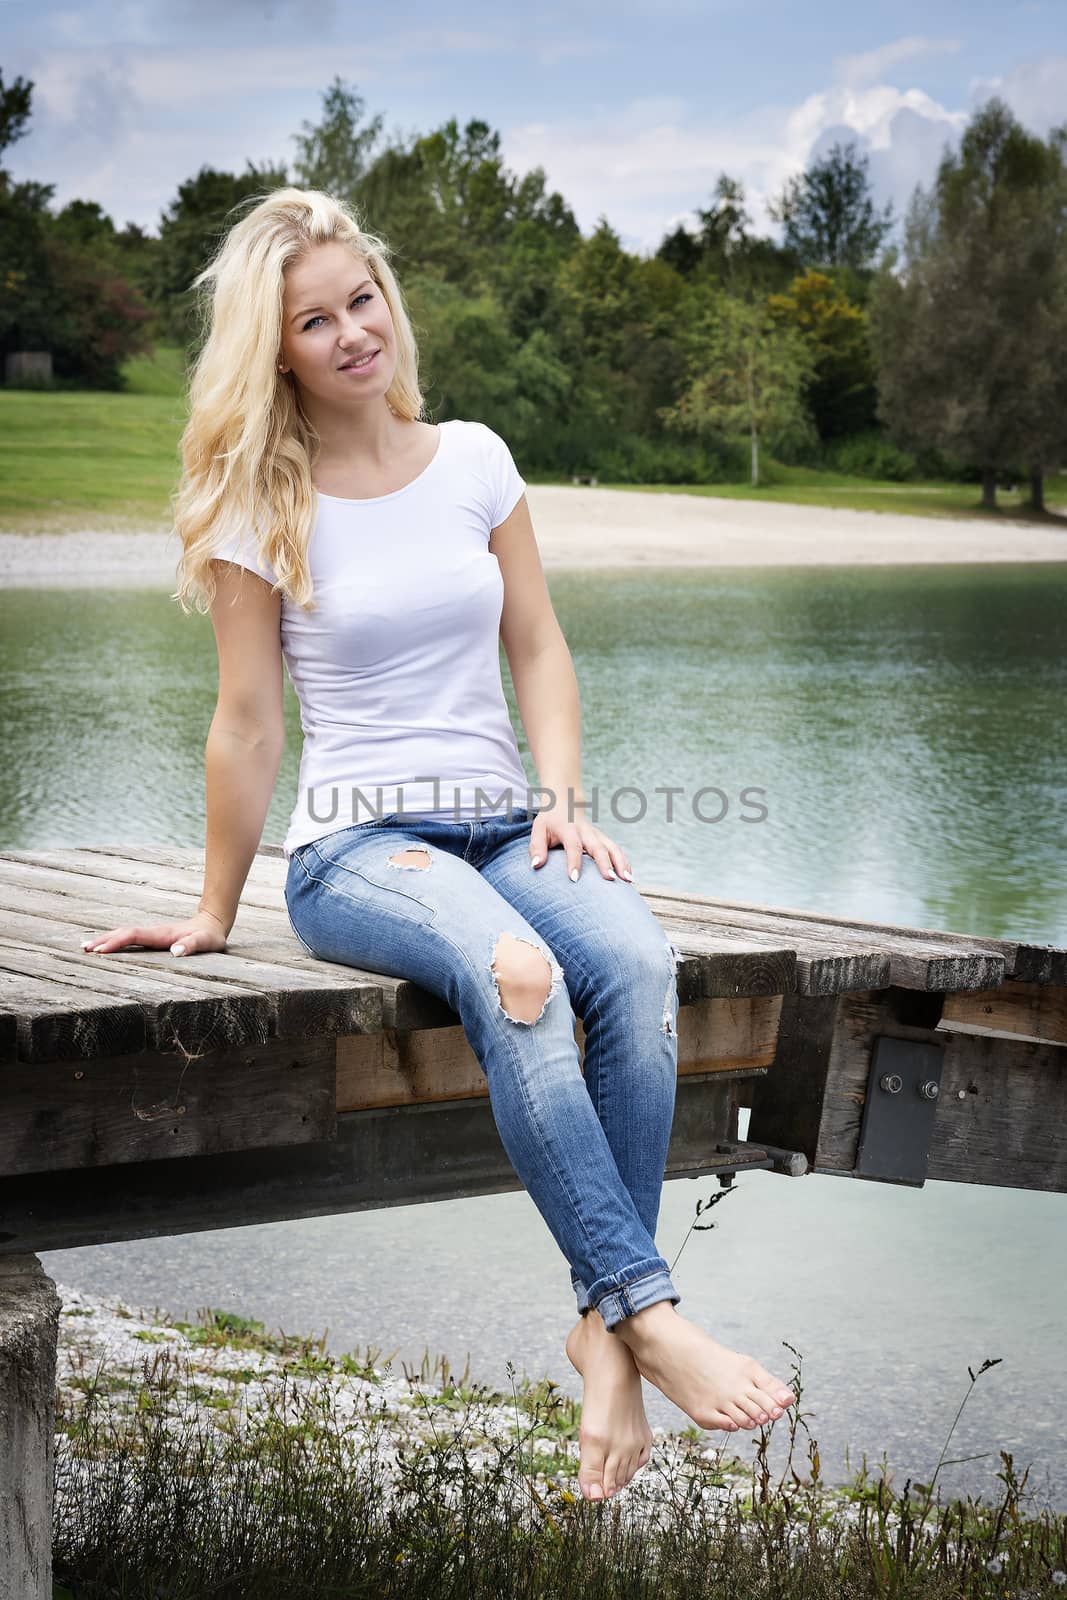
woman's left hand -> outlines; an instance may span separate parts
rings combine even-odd
[[[632,882],[632,873],[629,862],[621,847],[584,818],[570,820],[557,811],[550,809],[537,813],[532,825],[530,837],[531,866],[536,869],[546,860],[548,849],[558,845],[565,849],[569,877],[576,882],[579,876],[583,854],[588,853],[596,862],[605,878],[613,880],[617,875]]]

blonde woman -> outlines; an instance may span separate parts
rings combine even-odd
[[[283,745],[283,658],[300,703],[304,740],[297,797],[285,841],[287,909],[295,933],[310,956],[409,979],[445,998],[456,1013],[487,1077],[494,1119],[509,1157],[569,1264],[579,1312],[565,1351],[584,1380],[579,1487],[592,1500],[614,1496],[648,1459],[652,1441],[642,1402],[642,1374],[704,1429],[749,1429],[782,1415],[794,1392],[753,1359],[722,1346],[675,1310],[679,1297],[654,1239],[677,1085],[676,953],[634,886],[625,851],[587,819],[580,774],[580,707],[575,672],[545,585],[522,481],[505,441],[478,421],[425,421],[413,332],[383,240],[365,231],[350,209],[324,193],[283,187],[262,198],[236,222],[196,283],[204,295],[207,335],[193,373],[175,520],[183,546],[176,599],[194,597],[212,617],[219,658],[219,699],[206,746],[207,816],[205,884],[196,915],[154,928],[121,928],[86,945],[106,953],[132,944],[171,949],[176,958],[225,949],[277,777]],[[503,642],[540,787],[530,792],[501,686],[498,641]],[[584,1075],[575,1039],[575,1012],[585,1025]]]

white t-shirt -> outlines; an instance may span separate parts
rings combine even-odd
[[[503,693],[498,651],[504,581],[496,558],[488,549],[490,534],[513,510],[526,487],[505,441],[483,423],[455,419],[439,425],[437,453],[415,480],[391,494],[353,501],[316,492],[318,507],[308,553],[317,609],[307,613],[282,594],[281,641],[285,663],[299,702],[304,739],[296,800],[284,844],[286,860],[304,842],[392,813],[454,817],[507,814],[510,807],[536,810]],[[220,540],[216,554],[275,582],[274,570],[261,562],[254,538],[248,532]]]

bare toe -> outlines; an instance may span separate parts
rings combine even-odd
[[[791,1387],[776,1378],[760,1365],[756,1364],[753,1376],[755,1384],[762,1390],[774,1401],[784,1407],[795,1402],[796,1396]]]
[[[581,1443],[581,1460],[578,1477],[579,1487],[585,1499],[596,1501],[606,1498],[607,1492],[604,1477],[604,1460],[602,1452],[595,1452],[588,1440]]]

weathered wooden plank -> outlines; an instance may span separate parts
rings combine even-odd
[[[461,1026],[426,1031],[401,1032],[387,1028],[377,1035],[340,1038],[337,1050],[337,1106],[340,1111],[485,1097],[488,1092],[485,1076]],[[678,1010],[678,1068],[680,1076],[726,1071],[741,1072],[764,1070],[775,1057],[781,997],[703,1000]],[[580,1057],[584,1065],[585,1031],[579,1019],[575,1031]]]
[[[783,999],[780,994],[742,998],[710,998],[678,1011],[678,1063],[680,1076],[703,1072],[764,1070],[770,1067],[776,1055]]]
[[[164,845],[92,845],[78,847],[88,853],[101,856],[116,856],[126,860],[190,871],[202,876],[205,863],[205,851],[203,847],[179,847]],[[249,877],[280,889],[284,884],[288,865],[279,852],[277,857],[264,851],[262,846],[256,851]]]
[[[198,908],[194,897],[189,896],[184,906],[174,896],[166,903],[146,901],[138,905],[128,905],[123,916],[116,916],[116,904],[113,900],[91,899],[83,892],[72,894],[60,887],[57,874],[51,887],[20,887],[16,898],[4,889],[5,919],[9,926],[12,915],[31,915],[46,923],[60,923],[77,929],[79,949],[82,939],[89,935],[101,935],[117,926],[161,923],[192,914]],[[277,910],[240,908],[230,940],[287,935],[294,937],[283,905]]]
[[[679,1002],[682,1007],[701,999],[752,997],[763,995],[777,995],[796,988],[795,953],[777,946],[762,947],[731,936],[719,937],[704,934],[695,929],[663,929],[675,947],[687,960],[677,971]]]
[[[35,868],[77,878],[97,880],[97,893],[112,895],[120,909],[128,894],[193,895],[200,899],[203,889],[203,866],[192,863],[182,866],[132,859],[113,850],[65,848],[46,850],[0,852],[0,894],[7,885],[18,885],[22,869]],[[285,873],[277,874],[272,865],[255,857],[240,898],[243,905],[268,909],[284,908]]]
[[[844,989],[875,989],[892,981],[890,957],[869,942],[857,950],[856,943],[809,932],[805,951],[793,953],[793,962],[797,963],[797,986],[803,994],[836,994]],[[784,954],[796,943],[792,935],[773,928],[758,928],[750,919],[737,939],[737,920],[717,917],[712,908],[702,913],[700,896],[671,897],[661,905],[645,894],[646,903],[667,930],[685,934],[686,922],[713,938],[727,939],[733,933],[740,947]],[[126,863],[122,870],[135,874],[158,870],[160,887],[171,879],[164,877],[178,852],[141,845],[137,866]],[[719,962],[715,990],[719,994],[771,992],[770,988],[750,986],[742,978],[741,987],[733,987],[725,962]],[[939,987],[930,979],[953,975],[947,970],[931,974],[928,957],[920,966],[921,987]],[[277,873],[278,886],[285,884],[285,869],[274,857],[266,861]],[[915,952],[898,953],[896,970],[904,973],[906,960],[919,960]],[[754,984],[765,984],[766,979],[758,976]],[[146,862],[150,853],[159,861]],[[94,851],[82,851],[82,860]],[[685,906],[678,908],[678,899],[685,901]],[[116,860],[113,852],[105,859]]]
[[[978,1036],[961,1032],[950,1034],[945,1048],[937,1112],[929,1150],[928,1177],[937,1179],[1060,1192],[1067,1192],[1067,1046]]]
[[[271,1036],[275,1005],[269,995],[232,986],[199,982],[190,974],[177,974],[168,982],[123,969],[120,956],[105,971],[102,957],[94,967],[86,957],[80,963],[37,950],[27,952],[0,940],[0,976],[6,1003],[19,1017],[18,1057],[23,1061],[82,1060],[104,1053],[97,1048],[102,1028],[110,1032],[105,1015],[100,1014],[100,999],[120,1012],[115,1025],[121,1028],[121,1008],[132,1003],[142,1011],[144,1048],[162,1050],[219,1048],[225,1045],[263,1043]],[[83,1028],[73,1003],[76,996],[97,1015],[92,1031]]]
[[[714,958],[696,963],[687,976],[691,981],[699,971],[701,984],[683,981],[683,987],[695,996],[778,993],[794,983],[795,956],[775,940],[747,940],[724,929],[717,944],[702,943],[691,953]],[[56,870],[84,870],[86,874],[121,873],[133,888],[146,881],[169,892],[179,892],[184,882],[186,892],[200,894],[202,852],[181,852],[165,847],[137,847],[135,862],[118,857],[115,847],[100,850],[50,851],[46,858]],[[281,892],[286,874],[272,861],[263,862],[257,857],[242,896],[242,905],[285,910]],[[276,887],[257,884],[257,874],[272,873]],[[189,865],[180,868],[175,864],[181,855],[187,858]],[[871,974],[865,987],[875,981]]]
[[[253,968],[261,959],[277,967],[280,972],[310,975],[315,982],[328,980],[344,987],[375,987],[381,995],[382,1019],[379,1025],[397,1027],[453,1026],[456,1016],[443,1001],[414,984],[346,965],[324,962],[307,955],[286,924],[276,937],[241,934],[237,925],[231,932],[227,950],[219,958],[221,962],[233,961],[237,973],[245,962]],[[8,931],[28,947],[48,947],[70,956],[72,944],[81,954],[82,928],[73,922],[9,911],[4,919]],[[114,962],[116,957],[126,960],[170,962],[179,976],[186,961],[203,962],[204,956],[176,958],[165,952],[142,949],[117,952],[91,958],[99,964]]]
[[[383,1025],[407,1029],[452,1024],[454,1014],[440,1001],[416,985],[308,957],[293,934],[283,903],[277,912],[240,910],[222,961],[244,952],[250,958],[270,945],[273,960],[340,975],[348,972],[383,989]],[[696,936],[689,942],[699,946],[678,969],[680,1003],[716,995],[777,993],[794,984],[795,959],[791,952],[755,949],[731,936],[713,940]],[[11,933],[16,931],[15,919],[33,915],[40,924],[72,930],[80,950],[82,932],[115,925],[115,905],[83,899],[93,885],[91,879],[79,885],[76,894],[56,893],[35,887],[19,889],[19,910],[11,913],[8,920]],[[138,951],[137,958],[156,957],[180,970],[178,961],[166,952]],[[160,921],[158,908],[144,904],[136,921]],[[128,950],[94,958],[100,961],[128,960],[134,952]],[[33,925],[21,922],[16,925],[20,932]],[[207,957],[181,958],[201,962]],[[65,875],[56,871],[53,882]],[[187,914],[196,908],[190,902]]]
[[[844,950],[839,947],[812,948],[811,940],[794,940],[792,947],[785,945],[780,936],[764,931],[743,929],[736,925],[721,924],[696,913],[680,912],[669,904],[653,898],[645,901],[678,948],[699,948],[701,941],[721,941],[732,938],[751,947],[788,954],[794,966],[795,980],[788,990],[782,986],[776,992],[785,993],[792,989],[805,994],[830,994],[851,990],[879,987],[889,983],[890,957],[877,950]]]
[[[265,961],[251,961],[226,953],[199,953],[178,961],[166,951],[148,949],[115,951],[105,955],[60,953],[46,947],[0,938],[0,970],[21,972],[38,979],[55,978],[72,986],[83,985],[121,997],[154,1003],[176,997],[228,998],[235,992],[260,998],[268,1021],[267,1037],[294,1038],[324,1034],[374,1031],[381,1027],[382,1007],[380,987],[376,983],[354,981],[350,973],[311,973]]]
[[[91,915],[101,920],[100,931],[129,923],[167,922],[196,913],[203,890],[190,875],[188,890],[177,887],[162,888],[130,882],[121,884],[97,875],[15,861],[4,859],[0,887],[5,902],[15,909],[29,909],[41,893],[49,894],[84,915],[91,906]],[[242,898],[238,913],[244,927],[289,924],[283,898],[263,890]]]
[[[1067,949],[1051,945],[982,937],[950,931],[908,927],[844,917],[793,907],[751,906],[747,903],[686,893],[672,889],[649,888],[641,891],[646,894],[662,895],[710,908],[720,907],[743,913],[752,910],[771,915],[777,919],[796,919],[833,928],[847,928],[874,935],[913,937],[936,946],[956,946],[963,950],[995,953],[1003,957],[1007,975],[1022,981],[1067,984]]]
[[[1049,983],[1031,983],[1008,978],[1002,986],[991,990],[945,995],[940,1026],[946,1030],[1067,1045],[1067,988]]]
[[[129,1052],[145,1048],[147,1040],[146,1014],[138,1004],[116,1000],[112,995],[53,983],[41,983],[18,976],[0,973],[0,1004],[15,1018],[16,1054],[26,1061],[43,1060],[86,1059],[99,1055]]]
[[[934,991],[962,988],[986,988],[1000,982],[1005,973],[1005,958],[997,952],[936,945],[910,936],[906,930],[879,935],[876,943],[869,934],[841,922],[830,927],[818,922],[794,917],[785,922],[774,913],[755,907],[738,908],[719,902],[702,903],[693,898],[675,894],[664,895],[641,892],[658,916],[707,917],[740,930],[765,932],[787,940],[797,949],[798,959],[824,951],[860,951],[889,957],[889,982],[903,987]]]
[[[238,1226],[515,1190],[521,1187],[497,1134],[488,1100],[469,1100],[339,1114],[336,1138],[318,1143],[130,1163],[96,1169],[89,1184],[81,1171],[65,1171],[0,1178],[0,1253],[16,1254]],[[737,1157],[715,1151],[717,1141],[737,1138],[730,1100],[731,1080],[680,1078],[667,1169],[668,1176],[697,1176],[737,1166]]]
[[[0,1174],[105,1168],[112,1165],[290,1145],[330,1139],[336,1134],[336,1042],[332,1036],[298,1042],[276,1041],[251,1049],[211,1050],[200,1054],[145,1052],[94,1060],[90,1063],[16,1063],[5,1068],[3,1087],[4,1116],[0,1124]]]
[[[813,1166],[820,1149],[820,1127],[834,1033],[841,995],[808,996],[796,994],[783,997],[777,1048],[768,1076],[753,1085],[748,1133],[751,1140],[774,1144],[802,1152]]]

